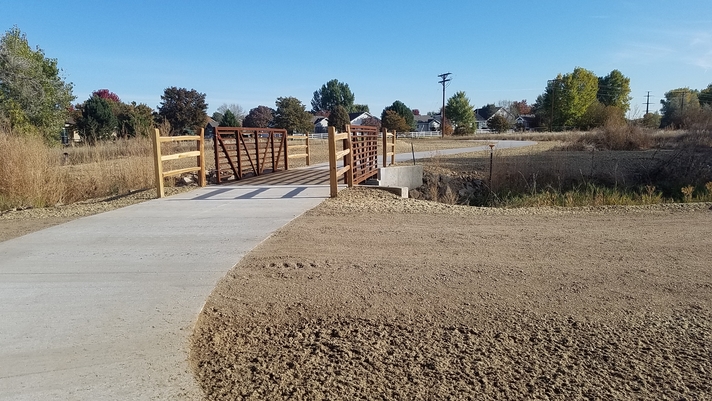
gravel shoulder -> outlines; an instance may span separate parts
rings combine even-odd
[[[712,248],[708,245],[712,232],[710,204],[570,209],[484,209],[399,199],[380,191],[355,189],[344,191],[284,227],[248,255],[218,284],[201,314],[194,333],[191,362],[208,399],[648,399],[708,399],[712,391]]]

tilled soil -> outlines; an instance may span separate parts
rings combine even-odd
[[[209,400],[255,399],[365,399],[369,400],[516,399],[712,399],[712,212],[709,204],[563,209],[485,209],[397,199],[382,191],[349,189],[292,222],[251,252],[218,285],[202,311],[194,333],[191,363]]]

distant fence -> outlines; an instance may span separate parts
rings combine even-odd
[[[441,137],[441,131],[416,131],[414,132],[398,132],[397,135],[398,138],[424,138]],[[328,133],[309,133],[308,136],[311,139],[328,139]]]
[[[160,129],[156,129],[153,138],[155,177],[158,197],[162,199],[165,195],[164,188],[164,181],[165,177],[173,176],[193,172],[198,172],[199,185],[202,187],[206,185],[205,157],[204,152],[204,129],[201,128],[199,135],[187,136],[160,136]],[[177,142],[180,141],[196,141],[197,150],[179,153],[162,155],[161,144],[167,142]],[[163,162],[170,160],[177,160],[190,157],[197,157],[197,166],[167,171],[163,171]]]
[[[413,132],[398,132],[397,135],[398,138],[430,138],[435,137],[439,138],[442,136],[441,131],[415,131]]]

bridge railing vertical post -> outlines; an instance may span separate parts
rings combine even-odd
[[[346,139],[343,143],[343,149],[345,153],[344,160],[344,165],[350,167],[345,173],[345,182],[349,188],[353,187],[354,167],[354,161],[351,125],[346,123],[345,129]]]

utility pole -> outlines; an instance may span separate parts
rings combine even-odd
[[[557,78],[553,80],[547,80],[548,84],[554,83],[552,92],[553,92],[552,96],[551,97],[551,107],[550,126],[550,132],[553,131],[554,111],[554,106],[556,98],[556,89],[560,80],[561,79]]]
[[[647,94],[647,100],[645,104],[646,106],[646,115],[649,114],[649,105],[651,104],[650,101],[650,91],[648,91]]]
[[[445,93],[446,83],[452,80],[447,77],[452,74],[450,73],[444,73],[437,76],[442,79],[438,83],[442,84],[443,90],[443,99],[441,115],[441,138],[444,138],[444,131],[446,122],[445,117]]]

